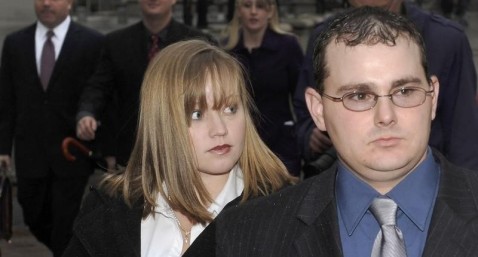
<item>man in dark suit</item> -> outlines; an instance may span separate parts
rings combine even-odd
[[[134,143],[139,103],[139,95],[143,77],[150,58],[162,48],[175,42],[193,38],[203,38],[212,41],[210,37],[174,20],[172,16],[172,10],[175,0],[138,0],[143,17],[142,21],[126,28],[113,32],[106,36],[106,40],[99,66],[82,95],[79,108],[77,130],[78,136],[85,140],[91,140],[95,138],[95,133],[98,126],[97,120],[101,119],[101,113],[114,95],[117,101],[115,117],[117,118],[117,126],[107,126],[118,130],[110,133],[116,135],[115,141],[117,145],[115,154],[117,161],[120,165],[125,166],[131,152]],[[116,120],[106,116],[109,120]]]
[[[35,0],[34,5],[38,21],[34,24],[7,36],[3,48],[0,75],[0,161],[10,166],[11,162],[10,158],[13,144],[18,188],[18,201],[22,207],[25,222],[36,238],[50,248],[56,256],[60,256],[70,237],[73,222],[79,209],[83,193],[89,176],[93,170],[91,163],[85,158],[79,157],[76,162],[69,162],[62,156],[61,145],[63,138],[75,135],[75,117],[80,94],[87,78],[91,75],[99,57],[103,36],[96,32],[72,22],[69,13],[73,0],[59,0],[55,1]]]
[[[440,84],[436,77],[428,75],[423,40],[413,24],[402,17],[378,8],[366,7],[352,10],[338,16],[320,36],[316,42],[314,54],[314,67],[318,88],[306,90],[307,106],[318,128],[328,132],[338,154],[338,160],[334,166],[319,175],[267,197],[260,198],[226,210],[206,229],[203,239],[198,238],[189,249],[201,257],[211,253],[217,256],[326,256],[366,257],[373,256],[427,257],[447,256],[478,257],[478,173],[452,165],[439,153],[428,146],[431,122],[435,116]],[[215,237],[205,237],[215,230]]]

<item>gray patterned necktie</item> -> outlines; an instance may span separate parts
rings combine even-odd
[[[369,209],[381,226],[381,229],[378,233],[373,246],[371,257],[406,257],[406,249],[402,233],[396,225],[396,214],[398,206],[392,199],[386,198],[376,198],[372,203]]]
[[[40,68],[40,79],[44,90],[46,91],[51,76],[54,68],[55,62],[55,51],[53,43],[51,39],[54,35],[53,31],[49,30],[47,33],[47,39],[45,42],[42,50]]]

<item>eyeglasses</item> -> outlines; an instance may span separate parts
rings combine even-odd
[[[323,93],[322,96],[331,100],[335,102],[342,102],[343,106],[347,109],[351,111],[360,112],[372,109],[376,104],[379,97],[385,97],[390,98],[393,104],[399,107],[406,108],[410,108],[415,107],[421,105],[425,102],[427,95],[431,95],[434,91],[433,89],[429,91],[419,87],[402,87],[392,91],[389,95],[378,95],[372,92],[362,91],[356,91],[349,93],[344,94],[342,97],[334,97]]]

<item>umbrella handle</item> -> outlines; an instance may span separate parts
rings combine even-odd
[[[72,155],[69,151],[69,146],[73,146],[80,150],[80,152],[81,152],[89,157],[91,157],[93,153],[93,152],[84,145],[74,138],[70,137],[67,137],[63,140],[62,145],[62,151],[65,158],[69,161],[75,161],[76,157]]]

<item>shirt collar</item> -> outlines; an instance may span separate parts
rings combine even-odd
[[[418,165],[416,169],[412,172],[393,189],[386,195],[395,201],[401,210],[422,232],[425,228],[426,222],[431,215],[435,197],[437,193],[439,181],[439,167],[433,157],[431,149],[428,147],[426,159]],[[336,192],[338,204],[339,212],[349,236],[351,236],[367,211],[373,199],[381,195],[376,190],[357,177],[339,160]]]
[[[64,21],[52,29],[48,28],[43,24],[39,21],[37,21],[37,25],[36,34],[37,32],[39,36],[40,34],[40,38],[45,38],[46,40],[46,33],[51,29],[54,33],[54,37],[58,38],[61,42],[63,41],[66,36],[69,27],[71,22],[71,20],[70,16],[67,16]]]
[[[214,217],[221,212],[225,205],[239,196],[242,192],[244,188],[243,176],[242,169],[237,164],[231,171],[228,178],[227,182],[222,190],[208,209],[208,210]]]
[[[386,195],[394,200],[398,205],[400,209],[421,231],[425,231],[426,222],[431,217],[434,204],[438,190],[440,175],[440,167],[433,157],[432,150],[428,148],[426,158],[419,166],[394,188]]]
[[[158,213],[159,213],[169,218],[173,218],[174,216],[174,215],[173,211],[168,202],[164,199],[160,193],[158,193],[158,197],[156,201],[157,202],[157,206],[155,208],[155,212]],[[163,183],[163,189],[167,195],[167,189],[165,185]]]
[[[355,176],[349,169],[345,167],[341,160],[338,165],[336,193],[337,197],[337,205],[342,219],[349,236],[352,235],[355,229],[358,225],[369,207],[371,202],[379,194],[373,188]]]

